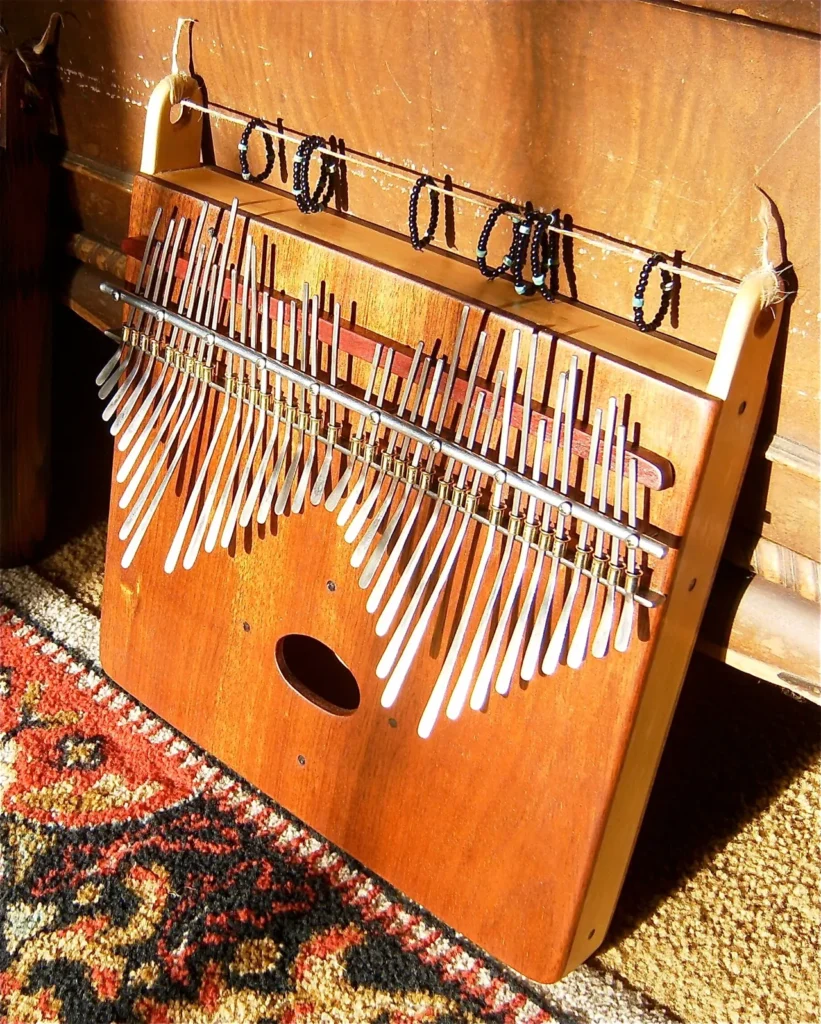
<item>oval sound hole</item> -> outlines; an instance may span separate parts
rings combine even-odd
[[[360,704],[360,693],[358,685],[353,675],[331,648],[311,636],[300,634],[288,634],[277,642],[275,655],[278,666],[286,682],[301,695],[325,711],[338,715],[349,715],[356,711]]]

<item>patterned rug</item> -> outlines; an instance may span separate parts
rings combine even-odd
[[[0,998],[9,1022],[231,1022],[301,1024],[407,1024],[411,1022],[521,1024],[569,1020],[474,951],[226,771],[27,620],[5,606],[0,607],[0,784],[3,904]]]

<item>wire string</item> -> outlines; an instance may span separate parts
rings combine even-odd
[[[735,278],[709,270],[697,270],[663,261],[655,265],[674,274],[731,294],[738,292],[740,282]],[[616,253],[633,260],[644,262],[649,254],[649,250],[643,250],[612,241],[606,242],[592,235],[575,230],[547,224],[547,229],[556,234],[577,239],[602,250]],[[375,159],[367,160],[324,147],[318,147],[314,151],[354,165],[385,174],[413,185],[419,176],[400,171],[386,162]],[[425,186],[441,194],[490,211],[499,205],[498,201],[478,198],[465,194],[460,185],[447,186],[443,184]],[[182,99],[181,105],[214,118],[246,127],[249,120],[212,107],[206,107],[188,99]],[[303,136],[274,128],[264,119],[258,119],[266,122],[262,125],[254,126],[256,131],[295,145],[302,141]],[[521,214],[506,211],[508,216],[519,218]],[[460,189],[459,195],[454,194],[453,188]]]

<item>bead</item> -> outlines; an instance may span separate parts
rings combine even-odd
[[[638,297],[634,296],[632,302],[633,308],[642,308],[644,305],[644,297]]]

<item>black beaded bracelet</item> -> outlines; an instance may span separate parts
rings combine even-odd
[[[416,250],[421,250],[433,240],[438,222],[439,212],[439,193],[434,188],[429,189],[430,209],[430,215],[427,230],[424,236],[420,238],[418,224],[418,206],[421,192],[424,187],[436,185],[435,179],[428,175],[421,175],[411,190],[409,202],[408,224],[411,244]]]
[[[530,241],[533,224],[532,212],[528,212],[524,218],[517,222],[514,218],[514,241],[512,247],[513,263],[512,267],[515,291],[520,295],[528,295],[532,290],[532,284],[524,278],[524,267],[526,262],[528,245]]]
[[[312,155],[318,149],[326,149],[329,143],[321,137],[315,135],[304,138],[298,148],[294,159],[293,190],[299,209],[304,213],[319,213],[326,207],[332,196],[336,182],[337,160],[325,152],[321,154],[320,175],[315,189],[311,193],[309,181],[309,167]]]
[[[515,223],[510,247],[501,264],[497,267],[490,267],[487,263],[488,243],[494,227],[501,216],[508,213],[518,213],[517,207],[507,202],[502,202],[491,211],[477,241],[476,260],[481,273],[491,281],[513,267],[517,235]]]
[[[556,223],[557,218],[554,213],[545,214],[533,213],[534,231],[531,247],[531,268],[533,283],[546,301],[554,301],[555,296],[552,285],[552,277],[555,269],[558,265],[558,235],[548,229]]]
[[[632,302],[634,322],[639,329],[643,332],[656,330],[664,320],[670,305],[671,296],[675,283],[672,275],[664,268],[660,268],[661,282],[661,300],[659,308],[652,321],[646,322],[644,318],[644,294],[652,271],[659,263],[669,261],[664,253],[654,253],[645,263],[642,268]]]
[[[248,161],[248,145],[252,132],[257,128],[266,128],[265,122],[257,118],[252,118],[244,129],[238,145],[238,150],[241,174],[244,181],[262,182],[268,178],[275,165],[275,149],[272,136],[263,132],[266,154],[266,166],[262,172],[255,175],[251,173]]]

